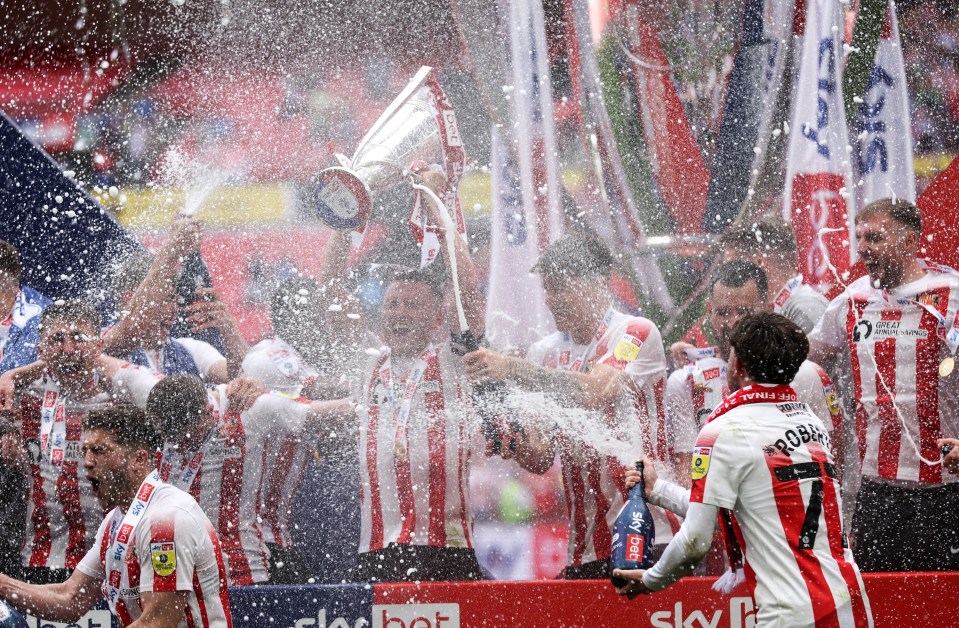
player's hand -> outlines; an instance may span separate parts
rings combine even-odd
[[[16,386],[16,379],[10,370],[0,376],[0,408],[6,410],[10,410],[14,409],[14,398]]]
[[[255,402],[264,391],[262,383],[258,380],[244,375],[241,375],[229,382],[227,389],[227,397],[229,401],[229,407],[231,411],[241,414],[252,407]]]
[[[412,165],[410,169],[414,182],[422,185],[428,188],[442,200],[447,183],[447,179],[445,173],[437,167],[431,167],[426,165],[422,162],[417,162]],[[441,211],[430,198],[424,198],[424,206],[428,212],[430,222],[440,228],[444,228],[446,223],[443,216],[438,213]]]
[[[641,460],[643,464],[644,468],[642,476],[645,482],[644,487],[645,498],[649,500],[658,476],[655,466],[651,460],[645,455]],[[625,480],[626,489],[629,490],[639,482],[640,478],[640,473],[633,464],[626,467]]]
[[[627,580],[627,584],[621,587],[616,587],[617,595],[624,596],[631,600],[640,595],[644,595],[652,593],[642,582],[642,577],[646,570],[639,569],[631,570],[626,570],[614,569],[613,576],[619,577]]]
[[[481,348],[464,356],[464,364],[467,377],[473,382],[494,381],[498,382],[508,380],[509,366],[509,358],[490,349]]]
[[[959,439],[951,438],[937,439],[937,447],[941,448],[946,445],[950,445],[954,448],[943,458],[942,467],[954,475],[959,475]]]
[[[670,347],[670,355],[675,368],[678,369],[682,368],[690,362],[686,350],[694,347],[691,344],[679,341],[680,342],[674,342]]]
[[[178,216],[171,225],[170,236],[162,248],[167,252],[179,258],[183,258],[191,254],[198,249],[201,240],[202,232],[202,223],[193,217]]]
[[[196,290],[196,301],[184,308],[187,317],[187,321],[191,326],[191,330],[195,333],[208,329],[218,329],[223,330],[237,327],[236,322],[225,302],[220,299],[215,289],[205,287]]]

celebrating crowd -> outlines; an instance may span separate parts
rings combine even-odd
[[[0,371],[0,477],[11,545],[0,576],[0,597],[49,619],[72,620],[100,598],[102,589],[123,624],[156,625],[228,625],[225,586],[307,583],[311,576],[290,535],[290,518],[306,466],[317,451],[358,477],[360,529],[340,532],[357,540],[358,561],[349,578],[358,582],[486,579],[475,553],[469,483],[471,466],[480,456],[499,456],[537,474],[560,463],[569,519],[568,564],[558,578],[609,578],[614,519],[640,475],[630,464],[642,458],[660,562],[648,571],[622,571],[628,596],[661,589],[692,571],[713,545],[727,550],[700,570],[728,569],[727,585],[750,581],[761,624],[803,625],[833,615],[839,625],[868,625],[869,607],[858,571],[959,570],[959,520],[955,508],[959,462],[957,413],[959,400],[953,356],[959,343],[959,274],[921,259],[921,215],[909,202],[889,200],[866,206],[856,217],[857,250],[867,273],[828,302],[798,275],[795,236],[777,217],[728,229],[711,280],[705,317],[668,351],[654,322],[618,310],[608,284],[618,262],[598,237],[578,227],[547,247],[535,265],[557,328],[519,356],[497,353],[483,343],[485,307],[481,284],[464,241],[457,236],[453,254],[423,270],[377,267],[384,298],[372,317],[355,296],[363,268],[349,268],[349,235],[336,231],[328,242],[321,276],[284,283],[270,301],[274,336],[249,348],[215,290],[201,287],[185,307],[175,296],[181,262],[196,251],[202,234],[195,220],[178,219],[157,255],[126,260],[113,283],[117,313],[107,322],[92,305],[74,300],[52,302],[20,282],[19,254],[7,243],[0,244]],[[170,335],[178,316],[196,333],[216,329],[223,352],[198,339]],[[437,192],[446,183],[441,174],[426,170],[421,180]]]

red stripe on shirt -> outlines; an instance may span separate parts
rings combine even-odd
[[[219,596],[221,605],[227,621],[227,628],[232,628],[232,621],[228,593],[228,582],[222,554],[222,547],[219,539],[211,524],[207,528],[207,533],[213,546],[218,570]],[[200,596],[198,592],[198,600]]]
[[[926,339],[918,338],[916,344],[916,404],[919,433],[918,446],[922,457],[931,460],[937,460],[940,454],[935,441],[942,436],[939,412],[939,381],[938,370],[940,341],[937,335],[939,321],[928,312],[923,311],[920,321],[919,327],[926,332]],[[925,464],[919,461],[919,481],[930,483],[942,483],[942,466]],[[939,302],[948,304],[949,290],[944,287],[930,291],[938,297]]]
[[[367,414],[368,418],[366,437],[366,461],[369,478],[369,484],[371,516],[370,550],[376,550],[384,548],[384,525],[379,482],[378,445],[378,435],[380,412],[380,406],[373,403],[372,395],[379,378],[379,366],[374,370],[368,393],[366,397],[369,401]]]
[[[409,442],[408,433],[404,431],[403,436],[405,441],[402,445],[406,448],[406,455],[394,455],[394,465],[397,484],[397,492],[402,520],[401,530],[397,539],[397,543],[404,544],[409,544],[412,538],[416,521],[416,508],[412,485],[412,473],[409,458]]]
[[[901,422],[895,405],[896,377],[896,339],[892,337],[875,343],[875,357],[877,368],[875,387],[877,392],[876,403],[880,426],[878,452],[878,476],[885,478],[896,478],[898,474],[899,457],[902,434]]]
[[[287,435],[279,446],[275,458],[271,463],[272,471],[269,476],[267,494],[263,504],[263,520],[272,528],[274,541],[282,545],[282,530],[281,521],[285,520],[284,514],[281,510],[288,477],[293,471],[293,464],[301,437],[297,435]],[[268,449],[264,446],[264,452]]]
[[[203,591],[199,579],[197,570],[195,568],[193,575],[193,580],[192,584],[200,616],[201,625],[205,627],[210,625]],[[189,625],[194,625],[191,609],[187,606],[186,613],[187,620]]]
[[[128,626],[133,623],[133,619],[127,607],[125,600],[121,598],[118,598],[116,604],[116,612],[119,617],[122,626]]]
[[[585,498],[585,487],[579,466],[568,460],[562,466],[567,470],[565,477],[567,483],[567,502],[570,507],[570,514],[572,521],[572,530],[573,546],[572,565],[580,565],[585,551],[586,538],[583,532],[586,528],[586,522],[584,506]]]
[[[428,540],[429,545],[442,547],[446,545],[446,468],[446,419],[443,383],[439,367],[439,358],[433,354],[424,375],[424,380],[438,382],[438,390],[424,393],[424,402],[430,424],[428,431],[429,458],[431,465],[429,476],[429,517]]]
[[[779,481],[775,474],[776,468],[788,466],[792,463],[792,459],[778,452],[775,456],[765,456],[770,475],[775,503],[786,539],[807,589],[817,628],[839,626],[835,601],[819,560],[813,550],[804,550],[799,548],[799,541],[806,515],[806,506],[798,480]]]
[[[162,516],[154,519],[151,525],[150,536],[151,543],[175,543],[175,526],[172,516]],[[163,576],[154,571],[154,592],[167,592],[176,591],[176,570],[174,569],[169,575]],[[131,573],[131,587],[132,585],[132,575]]]
[[[226,422],[228,433],[224,447],[238,447],[241,455],[237,458],[224,458],[220,487],[220,515],[218,519],[218,531],[229,570],[230,585],[243,586],[253,584],[251,569],[240,538],[240,515],[239,511],[244,473],[244,465],[246,453],[246,439],[242,419],[239,415],[228,411]]]
[[[606,462],[597,458],[590,460],[587,467],[589,485],[592,492],[596,508],[594,516],[593,547],[597,559],[601,560],[610,557],[612,540],[609,526],[606,520],[606,515],[610,508],[610,502],[603,489],[601,467]],[[619,467],[619,462],[613,462]]]
[[[826,524],[826,529],[830,553],[837,564],[843,579],[846,584],[856,626],[869,626],[868,618],[862,591],[853,565],[846,561],[843,539],[844,532],[841,519],[841,511],[836,483],[823,472],[823,487],[824,491],[822,508]],[[822,465],[828,461],[827,453],[819,444],[811,441],[807,446],[814,460]]]

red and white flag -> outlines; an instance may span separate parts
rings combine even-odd
[[[529,272],[544,248],[563,234],[564,221],[561,200],[562,196],[553,117],[552,90],[549,75],[548,53],[542,4],[535,0],[512,0],[502,5],[509,18],[508,29],[512,84],[509,88],[510,128],[504,132],[494,129],[492,149],[493,185],[493,216],[491,234],[490,278],[487,302],[487,335],[493,346],[503,350],[522,350],[551,331],[554,325],[545,303],[545,298],[539,276]]]
[[[863,100],[859,107],[854,130],[856,137],[857,196],[862,206],[879,199],[892,197],[916,202],[916,190],[912,146],[912,135],[904,63],[894,2],[890,0],[874,63]]]
[[[855,199],[852,186],[852,159],[844,113],[841,76],[844,20],[839,0],[806,0],[797,3],[794,30],[800,52],[798,79],[793,90],[787,170],[784,200],[784,216],[793,225],[799,248],[799,270],[810,284],[828,288],[844,278],[854,260],[854,229]]]

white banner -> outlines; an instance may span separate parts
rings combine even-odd
[[[509,17],[508,27],[512,84],[508,90],[511,128],[506,130],[494,129],[492,149],[493,173],[493,212],[491,242],[490,277],[487,310],[487,337],[496,348],[504,350],[523,350],[554,328],[552,318],[547,309],[539,277],[530,275],[529,271],[545,247],[563,234],[564,220],[561,200],[562,196],[553,119],[553,104],[543,10],[540,0],[511,0],[500,5]]]
[[[784,193],[784,216],[793,225],[799,247],[799,270],[809,283],[823,287],[837,283],[830,269],[834,266],[842,278],[854,260],[854,221],[855,204],[852,192],[852,162],[844,113],[841,76],[844,19],[839,0],[809,0],[797,4],[797,12],[805,10],[805,15],[797,15],[797,24],[805,24],[798,43],[800,53],[798,78],[792,92],[793,111],[791,117],[786,183]]]
[[[856,136],[857,195],[862,206],[879,199],[893,197],[915,202],[916,194],[912,144],[912,134],[904,64],[894,1],[890,1],[874,64],[856,120]]]

